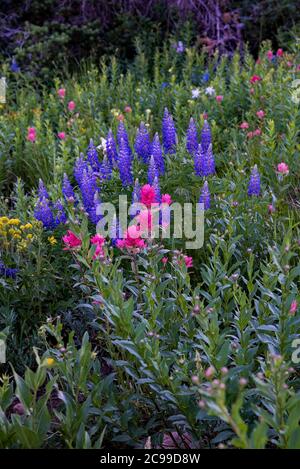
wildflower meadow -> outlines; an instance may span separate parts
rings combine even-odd
[[[300,186],[300,48],[296,39],[289,48],[274,49],[270,41],[261,42],[257,58],[245,47],[230,54],[208,53],[180,37],[168,39],[150,55],[140,43],[133,59],[126,64],[112,54],[103,56],[99,62],[83,61],[76,70],[65,75],[53,68],[51,80],[43,81],[15,62],[2,64],[1,74],[6,77],[5,98],[0,110],[0,447],[4,449],[147,449],[151,450],[254,449],[300,449]]]

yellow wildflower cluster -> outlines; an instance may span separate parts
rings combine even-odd
[[[54,236],[50,236],[49,238],[48,236],[48,240],[51,245],[53,245],[57,244],[57,241],[55,237]]]
[[[12,247],[16,247],[16,249],[21,251],[26,250],[31,243],[34,238],[34,224],[30,223],[22,224],[20,220],[17,218],[0,217],[0,244],[3,248],[8,249]]]

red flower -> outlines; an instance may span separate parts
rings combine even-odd
[[[90,242],[91,240],[91,244],[97,244],[102,246],[105,242],[105,238],[99,234],[97,234],[92,237],[91,236]]]
[[[67,233],[67,235],[63,236],[63,238],[62,239],[66,246],[64,249],[64,250],[68,250],[74,248],[80,247],[82,243],[81,239],[76,236],[72,231],[68,230]]]
[[[61,89],[58,89],[57,93],[60,98],[63,99],[64,99],[66,92],[67,91],[63,88],[59,88]]]
[[[142,203],[148,207],[152,204],[156,202],[156,198],[155,189],[149,184],[145,184],[141,189],[141,203]]]
[[[240,128],[244,130],[244,129],[248,129],[249,128],[249,124],[245,121],[244,122],[240,124]]]
[[[27,139],[28,141],[35,142],[36,138],[36,129],[34,127],[30,127],[29,129],[28,127]]]
[[[261,119],[263,119],[265,116],[265,112],[262,110],[260,110],[256,112],[257,117]]]
[[[163,194],[161,200],[162,203],[167,203],[165,204],[171,205],[172,201],[172,199],[170,195],[168,194]]]
[[[121,239],[117,241],[117,246],[121,249],[125,249],[123,248],[138,250],[145,247],[145,242],[141,237],[141,232],[138,226],[133,225],[129,227],[125,233],[124,239]]]
[[[288,175],[289,173],[289,168],[287,164],[283,162],[282,162],[277,165],[277,171],[282,174],[284,175]]]
[[[104,253],[103,246],[105,242],[105,238],[99,234],[97,234],[90,238],[91,244],[96,245],[96,249],[93,258],[94,259],[98,258],[100,256],[104,256]]]
[[[187,268],[189,268],[193,267],[193,258],[189,256],[184,255],[186,256],[184,256],[184,261]]]
[[[250,79],[250,83],[253,84],[262,80],[262,78],[258,75],[253,75]]]
[[[70,101],[68,104],[68,110],[70,111],[74,111],[74,110],[76,106],[75,102],[74,101]]]

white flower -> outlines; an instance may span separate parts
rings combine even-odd
[[[97,146],[97,150],[100,150],[104,152],[102,153],[106,153],[106,139],[102,137],[101,136],[101,141],[100,145]]]
[[[192,95],[192,99],[197,99],[200,95],[200,90],[197,88],[196,88],[191,91]]]
[[[215,89],[212,87],[210,86],[205,89],[205,94],[209,96],[214,96],[215,94]]]

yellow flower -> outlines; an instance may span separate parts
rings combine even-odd
[[[54,359],[52,358],[47,358],[46,361],[47,366],[52,366],[54,363]]]
[[[57,244],[57,241],[54,236],[50,236],[49,238],[48,236],[48,240],[51,245],[53,245]]]
[[[25,229],[31,229],[32,228],[32,224],[30,223],[26,223],[24,226]]]
[[[16,232],[13,236],[14,239],[21,239],[21,235],[17,233]]]
[[[7,221],[8,225],[19,225],[21,223],[19,219],[11,219]]]
[[[1,223],[5,224],[9,221],[8,217],[1,217],[0,220]]]
[[[27,249],[28,245],[26,241],[27,240],[22,240],[18,243],[17,248],[19,251],[23,251]]]
[[[28,238],[29,240],[33,238],[33,236],[30,232],[27,236],[27,240]]]

